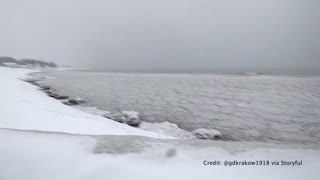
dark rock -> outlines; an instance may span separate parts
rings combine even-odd
[[[46,93],[47,95],[58,100],[62,100],[67,99],[70,97],[62,95],[61,95],[57,93],[52,90],[47,90]]]
[[[68,98],[67,100],[63,102],[63,104],[70,105],[76,105],[80,104],[85,103],[85,100],[81,98]]]
[[[66,100],[61,102],[64,104],[67,105],[74,105],[70,103],[69,104],[68,100]]]
[[[55,99],[60,100],[68,99],[70,97],[67,96],[56,94],[54,96]]]
[[[42,84],[38,85],[41,89],[45,91],[52,90],[53,90],[50,86],[46,85],[40,85]]]
[[[24,80],[24,81],[36,86],[39,86],[39,83],[35,80],[31,79],[28,79]]]

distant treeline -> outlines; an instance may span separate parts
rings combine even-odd
[[[18,60],[14,58],[10,57],[1,57],[0,55],[0,66],[8,66],[8,64],[14,65],[15,64],[19,66],[29,66],[36,67],[34,66],[41,67],[51,67],[53,68],[58,66],[55,63],[51,62],[47,62],[39,60],[31,59],[20,59]]]

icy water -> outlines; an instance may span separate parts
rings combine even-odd
[[[71,96],[79,96],[89,101],[84,106],[96,107],[112,112],[127,110],[141,112],[143,122],[168,122],[176,124],[182,129],[190,131],[199,128],[213,128],[221,132],[225,140],[238,141],[249,141],[291,143],[320,143],[320,76],[278,76],[256,75],[225,75],[203,74],[156,74],[79,72],[66,71],[49,73],[50,78],[44,81],[65,94]]]

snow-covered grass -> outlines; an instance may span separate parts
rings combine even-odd
[[[320,151],[318,145],[309,146],[299,145],[276,145],[238,142],[204,141],[193,139],[166,139],[166,136],[130,127],[95,115],[89,114],[62,104],[58,101],[48,97],[34,86],[19,80],[33,70],[0,68],[0,81],[1,85],[0,98],[0,180],[102,180],[125,179],[136,180],[153,179],[181,179],[185,180],[192,179],[206,180],[217,179],[241,179],[245,180],[252,179],[267,180],[271,179],[288,180],[299,180],[303,179],[314,180],[320,180]],[[238,160],[255,161],[259,160],[266,161],[293,161],[298,160],[304,163],[300,166],[284,166],[278,165],[252,166],[233,166],[229,167],[223,166],[203,165],[209,162],[219,161],[223,164],[225,160],[231,161]]]

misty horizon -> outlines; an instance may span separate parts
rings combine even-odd
[[[268,1],[253,1],[249,0],[233,1],[186,1],[182,3],[178,0],[152,1],[143,0],[131,1],[67,1],[46,1],[34,0],[33,3],[22,2],[15,0],[4,0],[0,9],[0,19],[2,28],[0,28],[0,55],[18,58],[33,58],[56,63],[60,65],[68,65],[79,68],[98,69],[113,71],[193,71],[197,72],[219,70],[262,71],[268,69],[302,70],[308,73],[310,69],[320,69],[320,36],[318,35],[320,27],[320,14],[317,9],[320,3],[314,0],[300,1],[276,0]]]
[[[310,67],[306,68],[298,67],[270,67],[258,68],[260,67],[252,68],[206,68],[166,68],[124,68],[126,67],[120,68],[102,68],[97,67],[93,68],[87,67],[74,67],[70,65],[58,65],[54,63],[49,61],[31,58],[25,58],[17,59],[13,57],[5,56],[0,56],[0,63],[2,58],[7,59],[12,59],[22,63],[26,60],[37,61],[41,62],[45,64],[52,64],[59,67],[71,68],[70,70],[82,71],[93,72],[105,72],[128,73],[171,73],[204,74],[243,74],[252,73],[263,74],[286,75],[320,75],[320,67]]]

